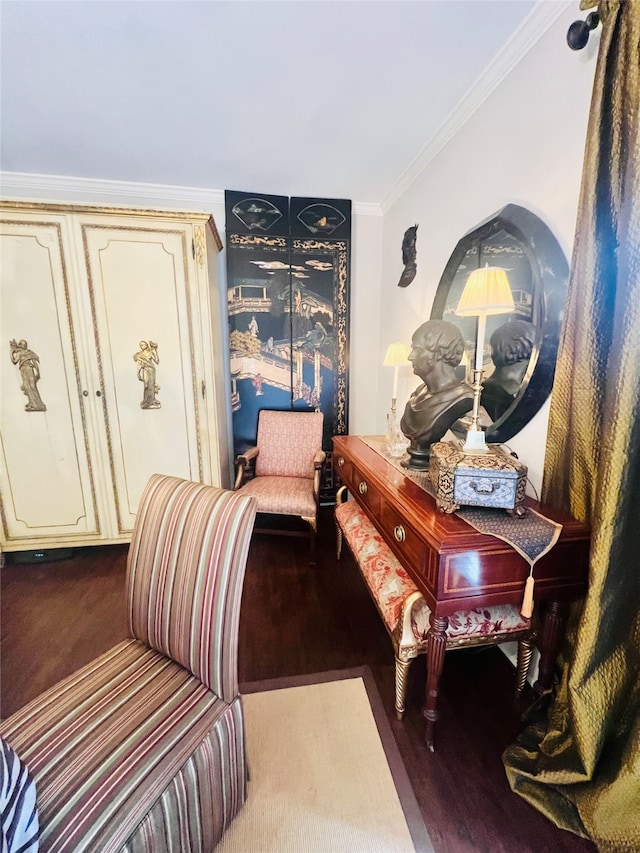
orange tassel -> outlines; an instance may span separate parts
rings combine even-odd
[[[527,579],[525,586],[524,596],[520,612],[523,617],[527,619],[531,618],[533,607],[533,600],[534,586],[535,582],[532,574],[530,574]]]

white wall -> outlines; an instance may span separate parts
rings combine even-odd
[[[510,202],[527,207],[546,222],[571,260],[587,123],[595,65],[594,37],[586,51],[574,52],[566,44],[567,27],[578,16],[574,8],[561,15],[385,215],[381,298],[383,306],[380,334],[381,350],[397,337],[409,343],[414,330],[429,317],[439,279],[456,244],[466,232]],[[530,479],[538,492],[541,484],[549,407],[548,402],[532,421],[509,443],[528,466]],[[402,266],[400,246],[405,229],[418,222],[417,276],[406,290],[396,287]],[[376,431],[383,432],[391,393],[391,377],[381,376]],[[398,397],[399,410],[419,382],[408,367],[401,372]]]
[[[381,265],[383,241],[383,220],[381,215],[357,215],[353,217],[352,236],[352,252],[350,345],[349,398],[349,433],[358,435],[375,434],[385,431],[377,428],[377,414],[380,382],[388,368],[381,368],[384,353],[381,337],[385,334],[385,325],[381,294]]]

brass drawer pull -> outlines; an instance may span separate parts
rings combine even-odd
[[[406,536],[404,527],[401,525],[396,525],[394,529],[394,535],[395,539],[399,542],[404,542]]]
[[[344,466],[345,462],[344,458],[341,455],[337,460],[337,465],[340,467]]]
[[[367,493],[368,487],[366,482],[362,481],[359,485],[358,488],[361,495],[365,495]]]

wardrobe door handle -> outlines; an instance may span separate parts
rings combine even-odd
[[[83,390],[82,394],[83,394],[84,397],[88,397],[89,396],[89,392],[87,390]]]
[[[338,456],[337,463],[338,467],[343,467],[345,463],[344,457],[340,456],[339,458]]]
[[[101,397],[102,395],[101,396],[101,391],[100,390],[96,391],[96,397]]]

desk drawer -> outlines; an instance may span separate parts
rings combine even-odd
[[[384,502],[381,505],[380,519],[388,541],[395,553],[404,561],[408,561],[416,571],[425,576],[428,551],[428,546],[407,523],[400,513]]]
[[[352,475],[351,491],[354,496],[367,510],[370,516],[374,517],[379,515],[382,502],[381,496],[378,491],[357,468],[353,468]]]
[[[335,470],[337,475],[343,483],[345,485],[350,489],[352,488],[353,476],[353,465],[351,461],[340,453],[338,453],[334,458],[334,462]]]
[[[339,454],[335,461],[337,469],[338,475],[342,481],[348,488],[354,498],[371,514],[377,515],[379,513],[381,502],[380,494],[376,488],[372,487],[364,474],[347,458]]]

